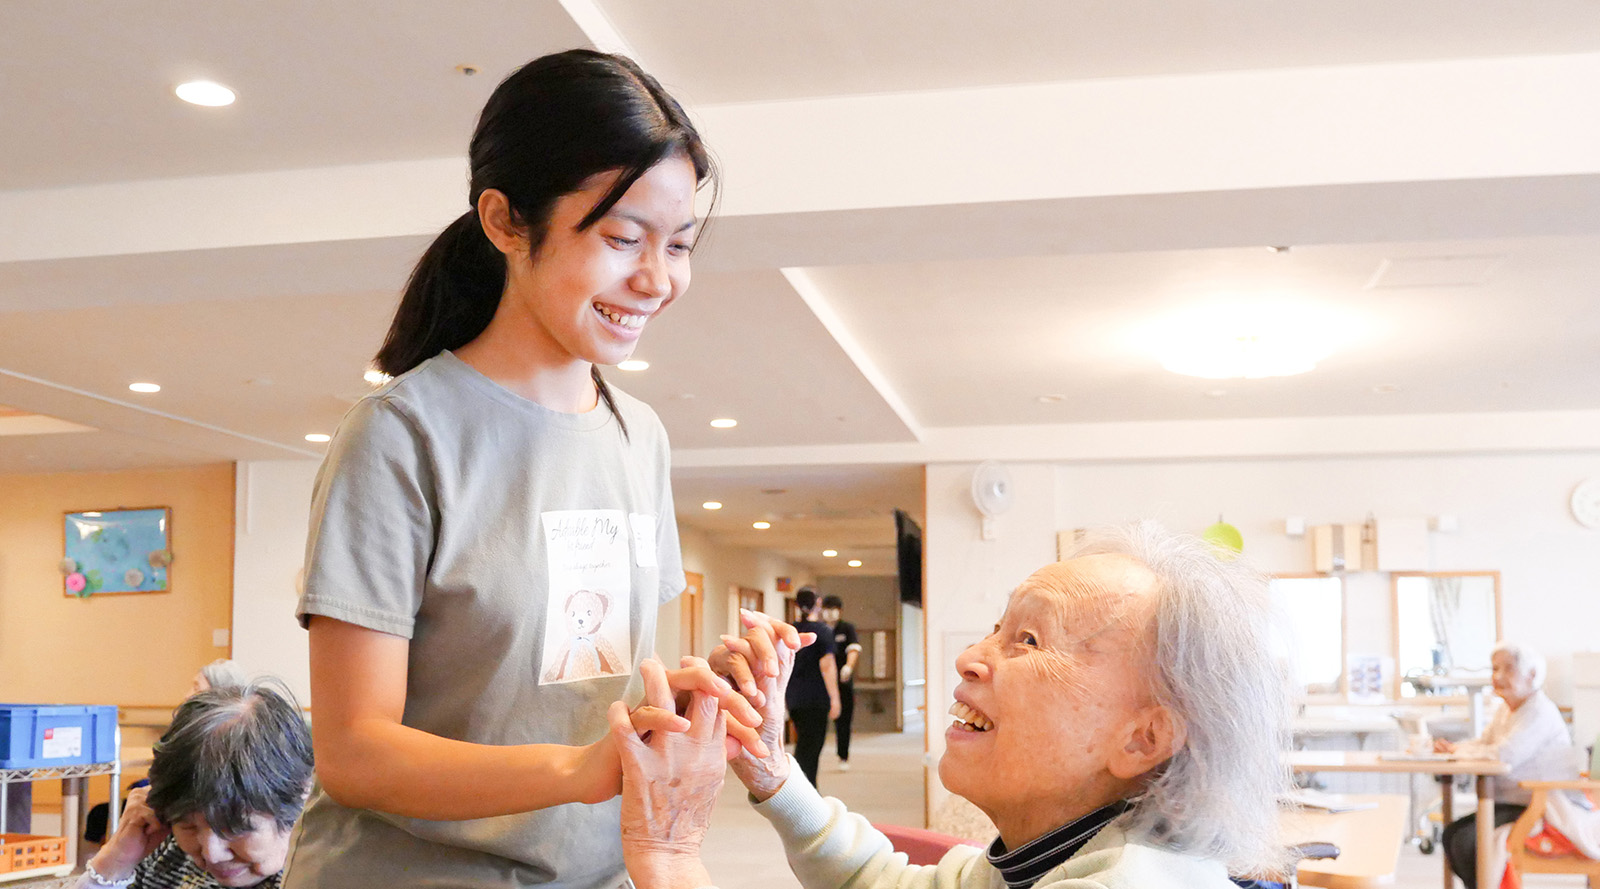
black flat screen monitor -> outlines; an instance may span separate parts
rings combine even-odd
[[[922,567],[923,563],[923,539],[922,530],[906,512],[897,508],[894,512],[896,532],[898,588],[901,601],[921,607],[923,603]]]

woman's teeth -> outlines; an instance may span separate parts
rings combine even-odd
[[[623,313],[595,304],[594,309],[614,323],[624,327],[637,329],[643,326],[649,316]]]
[[[957,700],[950,708],[948,713],[956,718],[957,722],[970,730],[981,732],[985,732],[994,728],[994,723],[988,718],[971,707]]]

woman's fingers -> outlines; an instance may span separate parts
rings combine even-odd
[[[684,657],[683,666],[678,670],[668,672],[668,678],[672,689],[677,692],[700,692],[719,699],[722,707],[736,720],[752,728],[759,727],[762,721],[760,713],[745,697],[736,692],[730,684],[712,671],[706,661],[700,658]]]
[[[671,676],[658,659],[651,657],[642,662],[640,672],[644,687],[644,703],[652,707],[675,712],[674,697],[674,685]]]
[[[724,676],[749,700],[756,706],[763,704],[757,678],[751,668],[754,658],[753,651],[748,642],[740,638],[725,634],[720,637],[723,644],[713,651],[709,663],[714,672]]]

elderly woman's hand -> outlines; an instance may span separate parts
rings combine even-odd
[[[725,647],[752,663],[768,659],[757,680],[762,717],[761,739],[770,752],[767,756],[753,756],[747,750],[730,761],[735,774],[758,801],[763,801],[777,792],[788,778],[790,764],[782,743],[785,718],[785,691],[793,669],[797,649],[816,640],[813,633],[795,633],[794,627],[760,613],[744,612],[745,621],[750,630],[741,640],[723,636]]]
[[[131,877],[137,864],[152,852],[171,833],[146,803],[149,787],[139,787],[130,792],[115,831],[89,863],[105,880],[120,881]]]
[[[716,697],[697,691],[692,693],[687,712],[690,721],[686,731],[651,729],[639,734],[644,726],[664,724],[658,717],[676,706],[666,672],[657,660],[649,659],[641,667],[646,689],[645,703],[631,714],[620,701],[612,705],[608,717],[624,775],[621,829],[625,866],[638,889],[691,889],[711,883],[698,855],[724,775],[728,717]]]

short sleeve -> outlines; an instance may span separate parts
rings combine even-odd
[[[658,546],[657,563],[659,567],[660,603],[665,604],[682,594],[686,587],[686,579],[682,562],[681,546],[675,516],[675,506],[670,483],[670,451],[664,430],[660,434],[660,491],[658,502],[657,542]]]
[[[433,551],[438,515],[435,481],[423,439],[397,406],[383,398],[366,398],[351,409],[340,426],[315,483],[306,556],[305,583],[296,615],[304,627],[312,615],[320,615],[410,639]]]

